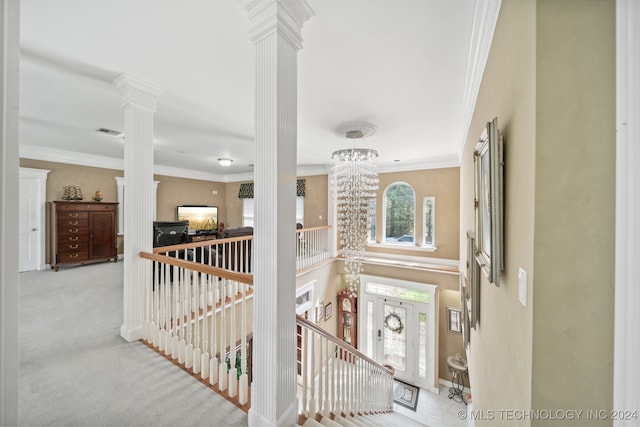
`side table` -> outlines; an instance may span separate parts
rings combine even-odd
[[[447,359],[448,368],[452,375],[452,387],[449,388],[449,399],[452,399],[457,402],[467,404],[464,394],[465,381],[464,377],[468,375],[468,366],[466,360],[462,359],[458,353],[454,356],[449,356]]]

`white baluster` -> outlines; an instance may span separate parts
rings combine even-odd
[[[199,279],[199,273],[194,272],[195,290],[196,294],[195,307],[195,328],[194,335],[195,333],[193,356],[193,373],[196,374],[200,373],[201,367],[201,358],[202,354],[200,334],[200,313],[202,297],[202,289],[201,282]]]
[[[236,364],[237,351],[236,350],[237,337],[236,330],[236,299],[238,282],[230,280],[233,291],[231,293],[231,302],[230,325],[230,354],[229,358],[230,362],[229,377],[229,389],[228,393],[229,397],[236,397],[238,389],[238,380]]]
[[[241,320],[241,374],[239,382],[239,402],[242,406],[248,402],[248,392],[247,351],[247,311],[246,296],[248,285],[241,283],[240,287],[242,291]]]
[[[186,291],[185,309],[186,313],[186,325],[187,331],[185,353],[185,368],[188,369],[192,368],[193,364],[193,341],[192,334],[193,312],[192,290],[191,271],[187,270],[185,275],[186,279],[185,285]],[[185,252],[185,258],[186,256],[186,250]]]
[[[226,328],[226,295],[227,279],[223,279],[221,286],[221,300],[220,323],[220,361],[219,366],[218,387],[219,391],[225,391],[227,388],[227,382],[228,378],[226,360],[226,337],[227,333]]]

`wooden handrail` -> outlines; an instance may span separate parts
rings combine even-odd
[[[354,347],[331,334],[330,334],[320,327],[299,315],[296,315],[297,323],[302,325],[331,342],[340,347],[342,347],[356,356],[377,367],[386,371],[393,377],[393,371],[387,367],[378,363],[364,354]]]
[[[253,285],[253,275],[251,274],[236,272],[217,267],[211,266],[204,264],[172,257],[166,255],[162,255],[145,252],[140,252],[140,257],[146,259],[179,267],[227,279],[236,281],[242,283]]]
[[[308,228],[297,229],[294,231],[299,232],[312,231],[316,230],[329,229],[331,228],[331,225],[325,225],[323,226],[310,227]]]

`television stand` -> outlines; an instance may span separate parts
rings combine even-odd
[[[204,241],[209,240],[213,240],[217,238],[217,232],[213,231],[209,231],[211,232],[201,232],[194,234],[189,234],[187,237],[187,241],[188,243]]]

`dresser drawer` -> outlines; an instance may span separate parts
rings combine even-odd
[[[88,218],[67,218],[61,219],[59,218],[57,223],[58,229],[63,230],[68,228],[87,227],[89,226],[89,222]]]
[[[58,206],[58,211],[57,215],[58,221],[69,219],[73,220],[74,219],[88,219],[88,213],[87,211],[63,210],[64,206]]]
[[[69,236],[84,236],[88,235],[89,227],[85,226],[86,227],[72,226],[66,226],[62,227],[59,227],[58,230],[59,239],[61,240]]]
[[[62,235],[59,235],[58,240],[58,244],[67,243],[73,244],[80,243],[87,243],[88,241],[88,234],[66,234]]]
[[[79,211],[84,211],[85,215],[87,211],[115,211],[117,204],[109,203],[89,203],[75,202],[66,204],[64,203],[57,205],[57,210],[60,214],[68,212],[72,212],[83,213]]]
[[[81,252],[86,253],[88,250],[88,243],[85,238],[83,242],[72,242],[74,241],[66,242],[58,242],[58,251],[61,255],[62,253],[77,252]]]
[[[72,262],[77,262],[84,261],[88,259],[88,251],[82,252],[73,252],[61,253],[57,254],[57,260],[59,263]]]

